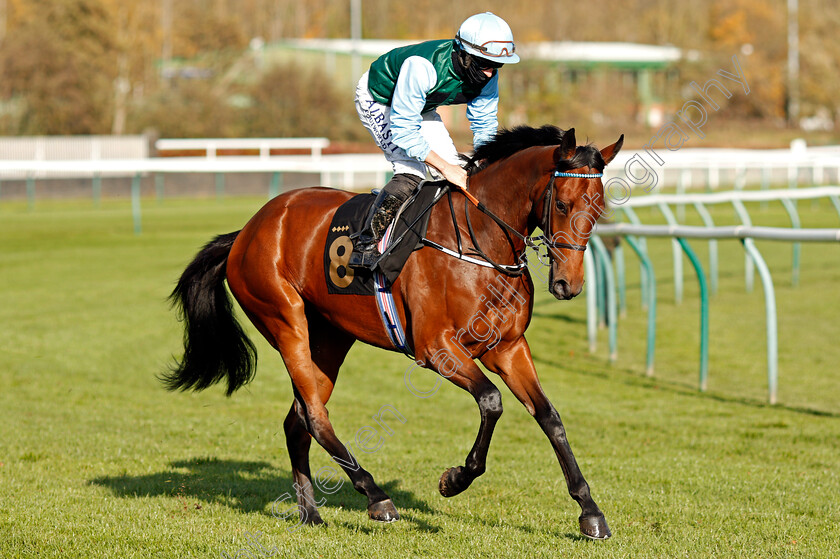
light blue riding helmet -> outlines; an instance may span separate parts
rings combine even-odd
[[[470,54],[495,62],[509,64],[516,63],[521,60],[515,52],[515,46],[511,29],[505,21],[491,12],[486,12],[471,16],[463,22],[456,36],[459,45]]]

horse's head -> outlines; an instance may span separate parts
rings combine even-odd
[[[549,175],[537,183],[547,187],[535,189],[534,210],[548,242],[550,258],[549,291],[559,300],[571,299],[581,292],[584,281],[584,253],[591,233],[604,208],[604,193],[601,178],[604,168],[618,153],[623,143],[623,135],[613,144],[599,151],[593,145],[577,146],[573,128],[563,134],[562,143],[553,150],[553,167]]]

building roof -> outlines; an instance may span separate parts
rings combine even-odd
[[[633,68],[665,68],[684,57],[693,58],[696,54],[692,51],[684,52],[677,47],[613,42],[564,42],[533,42],[520,44],[517,49],[524,60],[538,60],[563,63],[570,66],[588,67],[602,65],[607,66]],[[392,49],[414,43],[415,41],[383,40],[366,39],[355,42],[350,39],[296,39],[283,41],[279,46],[287,46],[298,49],[339,54],[351,54],[355,52],[364,56],[377,57]]]
[[[683,57],[682,51],[678,47],[615,42],[543,42],[523,44],[521,48],[522,56],[528,58],[583,66],[602,65],[626,67],[665,67],[678,61]]]

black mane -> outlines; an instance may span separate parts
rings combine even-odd
[[[537,146],[560,145],[565,131],[555,126],[545,125],[539,128],[535,128],[523,125],[510,129],[502,129],[487,143],[477,148],[465,167],[469,175],[484,168],[490,164],[512,155],[524,149]],[[590,167],[602,173],[605,163],[600,153],[593,145],[577,146],[575,155],[570,159],[562,161],[558,167],[560,171],[585,167]]]

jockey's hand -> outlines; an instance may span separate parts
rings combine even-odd
[[[467,175],[466,170],[459,166],[450,164],[447,168],[441,170],[442,173],[448,181],[465,190],[467,189]]]
[[[424,162],[431,165],[441,173],[445,179],[462,189],[466,190],[467,174],[465,170],[460,166],[449,163],[433,151],[431,151]]]

